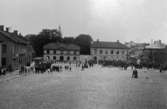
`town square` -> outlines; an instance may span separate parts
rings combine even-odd
[[[166,109],[166,97],[167,89],[166,84],[167,72],[160,73],[159,71],[153,69],[147,70],[145,69],[139,70],[139,78],[137,79],[131,78],[132,71],[131,68],[124,70],[122,68],[110,67],[104,67],[96,65],[94,67],[86,69],[82,71],[78,68],[73,68],[72,71],[52,72],[53,73],[36,74],[18,75],[9,76],[0,81],[0,87],[1,85],[0,94],[0,105],[2,109],[63,109],[113,109],[111,108],[118,109]]]
[[[167,109],[167,34],[167,0],[0,0],[0,109]]]

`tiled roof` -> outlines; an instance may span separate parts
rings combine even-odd
[[[125,45],[119,42],[109,42],[99,41],[95,41],[97,42],[92,42],[94,43],[90,46],[93,48],[106,48],[119,49],[127,49],[129,48]]]
[[[10,40],[16,43],[24,44],[28,44],[28,42],[24,37],[17,35],[15,35],[15,34],[3,31],[0,31],[0,35],[1,34]]]
[[[72,44],[68,44],[58,43],[50,43],[46,45],[42,48],[46,49],[50,49],[63,50],[80,50],[80,47],[76,45]]]

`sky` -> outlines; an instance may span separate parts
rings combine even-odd
[[[62,30],[63,36],[73,36],[75,37],[80,34],[90,34],[94,40],[98,39],[104,41],[114,41],[118,40],[122,42],[130,41],[143,42],[149,42],[152,40],[162,40],[162,42],[167,43],[167,0],[0,0],[0,25],[4,25],[11,28],[11,31],[16,29],[24,35],[29,34],[38,34],[42,29],[47,28],[53,29],[58,27],[60,25]]]

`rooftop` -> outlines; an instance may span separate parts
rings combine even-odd
[[[72,44],[56,43],[51,43],[47,44],[42,48],[47,49],[61,50],[80,50],[80,47],[76,45]]]
[[[93,42],[91,46],[93,48],[107,48],[120,49],[127,49],[129,48],[125,45],[119,42],[120,41],[115,42],[111,42],[99,41],[95,41],[97,42]]]
[[[1,34],[10,40],[16,43],[23,44],[28,44],[28,40],[26,40],[23,36],[15,34],[16,33],[12,33],[0,30],[0,34]]]

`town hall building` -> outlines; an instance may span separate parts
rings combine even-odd
[[[50,43],[48,44],[43,47],[44,51],[44,60],[49,61],[79,61],[80,59],[80,47],[76,45],[72,44],[56,43]]]

